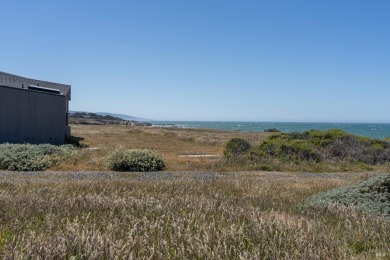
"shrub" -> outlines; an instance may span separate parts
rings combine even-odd
[[[311,130],[304,133],[308,136],[308,139],[310,139],[310,142],[316,145],[323,147],[325,147],[331,143],[344,137],[349,135],[351,135],[346,132],[342,130],[338,129],[332,129],[324,131],[315,130]]]
[[[257,154],[261,157],[267,157],[280,158],[288,160],[309,160],[320,161],[322,156],[316,151],[314,146],[302,138],[305,135],[297,133],[292,133],[290,134],[280,134],[272,136],[265,141],[259,146],[257,150]]]
[[[338,163],[343,162],[357,162],[371,165],[382,164],[390,161],[390,142],[382,140],[356,136],[337,129],[323,131],[313,130],[300,133],[281,133],[275,134],[269,137],[260,145],[254,150],[254,154],[259,158],[266,158],[281,159],[287,161],[293,161],[297,162],[306,161]],[[257,157],[252,155],[252,159]]]
[[[236,158],[246,154],[250,151],[251,147],[251,146],[247,140],[240,138],[231,138],[226,144],[223,153],[226,159]]]
[[[73,149],[73,146],[57,146],[46,144],[37,145],[25,144],[0,144],[0,169],[4,170],[19,171],[34,171],[43,170],[51,166],[56,163],[56,159],[60,156],[66,153],[69,149]]]
[[[347,135],[331,143],[326,147],[326,151],[328,158],[333,160],[340,161],[347,161],[360,162],[373,165],[376,164],[381,164],[390,161],[390,148],[389,144],[385,141],[376,139],[372,139],[363,137],[359,137],[351,135]]]
[[[275,128],[272,128],[264,130],[264,132],[281,132],[281,131]]]
[[[157,171],[165,169],[165,164],[163,160],[161,155],[155,152],[145,149],[117,149],[109,155],[108,162],[108,168],[115,171],[135,171],[139,172],[146,171]]]
[[[303,206],[304,209],[325,209],[333,205],[338,204],[349,207],[355,208],[355,209],[368,212],[377,216],[382,216],[390,218],[390,174],[382,174],[369,179],[356,185],[338,188],[314,195],[305,202]]]

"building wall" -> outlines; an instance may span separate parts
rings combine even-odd
[[[21,89],[5,87],[0,86],[0,143],[30,143],[34,144],[47,143],[59,145],[64,143],[67,129],[66,122],[66,106],[68,101],[65,96],[45,93]]]

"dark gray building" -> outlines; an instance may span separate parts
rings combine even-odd
[[[35,144],[46,143],[58,145],[64,144],[66,136],[70,136],[70,128],[68,124],[69,102],[71,98],[71,86],[67,85],[26,78],[2,72],[0,72],[0,143],[28,143]]]

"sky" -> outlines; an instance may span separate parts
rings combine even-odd
[[[48,0],[0,0],[0,71],[27,77],[73,85],[70,110],[81,111],[120,113],[150,119],[165,120],[300,122],[390,122],[390,0],[330,0],[324,1],[302,0],[244,0],[141,0],[137,1],[123,0],[102,1]]]

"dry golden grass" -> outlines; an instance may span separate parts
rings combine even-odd
[[[242,165],[230,165],[221,159],[224,144],[232,137],[247,138],[253,145],[260,144],[268,134],[264,133],[246,133],[205,130],[115,126],[94,126],[76,125],[71,127],[75,136],[82,137],[88,146],[98,150],[80,149],[61,157],[61,163],[54,170],[91,170],[95,172],[52,172],[26,173],[0,172],[0,257],[6,259],[327,259],[370,259],[390,257],[390,221],[372,216],[364,215],[347,208],[337,207],[324,211],[301,211],[301,205],[311,195],[328,189],[353,183],[367,178],[376,173],[347,173],[321,174],[274,172],[209,173],[234,168],[241,169]],[[171,172],[143,173],[120,173],[106,172],[106,160],[109,153],[118,147],[129,148],[147,148],[162,154]],[[312,165],[280,163],[281,169],[299,170],[304,168],[313,169]],[[216,155],[217,157],[194,158],[181,155],[206,155]]]
[[[0,173],[0,257],[7,259],[202,259],[374,259],[378,255],[390,254],[390,222],[385,220],[359,214],[347,209],[337,208],[324,212],[301,212],[300,205],[307,197],[320,191],[351,183],[367,178],[366,174],[334,174],[240,173],[211,174],[199,173],[91,173],[54,172],[36,173],[6,173]]]
[[[242,137],[254,144],[260,144],[269,133],[253,133],[231,132],[203,129],[154,128],[149,127],[110,126],[76,125],[72,125],[72,135],[79,137],[84,138],[83,142],[91,148],[96,148],[99,150],[91,150],[85,149],[70,157],[61,164],[52,169],[59,170],[107,170],[106,165],[106,160],[109,153],[119,147],[126,148],[133,148],[150,149],[161,153],[167,164],[167,170],[217,170],[216,164],[220,159],[224,145],[231,137]],[[186,157],[180,155],[213,155],[210,157]]]

